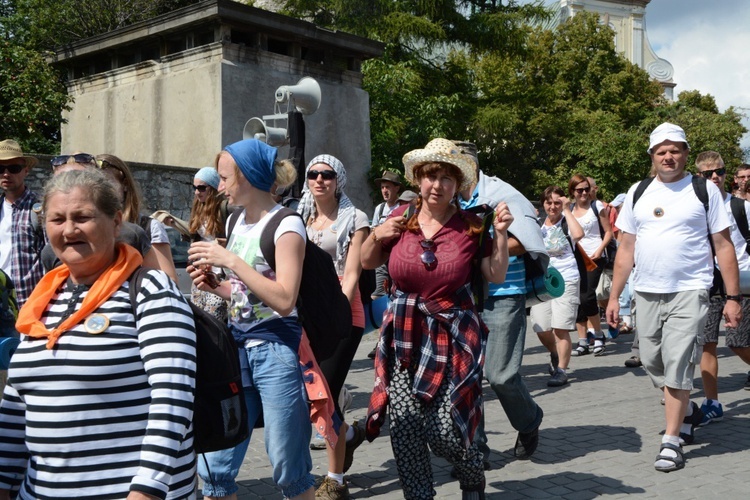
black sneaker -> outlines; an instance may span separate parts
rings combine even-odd
[[[553,374],[547,383],[547,387],[560,387],[568,384],[568,379],[567,375],[563,370],[557,369],[555,374]]]
[[[744,388],[746,390],[750,390],[750,370],[747,375],[747,379],[745,383]]]
[[[642,362],[638,356],[632,356],[631,358],[627,359],[624,363],[626,367],[630,368],[634,368],[642,366]]]
[[[528,433],[518,433],[517,440],[514,447],[514,453],[515,457],[521,460],[525,460],[530,459],[533,454],[537,449],[539,440],[539,427]]]
[[[550,356],[550,362],[548,368],[548,372],[552,377],[557,371],[557,369],[559,365],[559,357],[557,353],[551,353]]]
[[[368,353],[367,357],[374,360],[376,357],[377,347],[377,343],[376,346]]]

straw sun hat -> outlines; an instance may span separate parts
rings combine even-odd
[[[467,189],[476,182],[476,164],[470,156],[462,153],[458,147],[451,141],[443,138],[437,138],[429,142],[424,149],[413,150],[404,155],[402,159],[405,169],[405,178],[411,183],[415,185],[414,172],[415,167],[429,163],[446,163],[456,166],[462,173],[464,178],[459,190]]]
[[[8,139],[6,140],[0,141],[0,160],[9,160],[18,158],[22,158],[25,162],[27,167],[31,168],[37,164],[38,162],[37,158],[30,156],[25,156],[18,142]]]

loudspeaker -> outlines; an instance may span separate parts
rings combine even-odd
[[[281,86],[276,90],[275,97],[277,103],[286,103],[291,101],[299,112],[305,115],[309,115],[315,112],[319,108],[321,101],[321,90],[319,85],[316,80],[310,77],[303,77],[296,85],[288,86]]]
[[[266,143],[271,146],[276,147],[280,147],[285,145],[288,143],[287,130],[283,128],[268,127],[261,118],[253,117],[246,122],[243,131],[243,139],[256,139]]]

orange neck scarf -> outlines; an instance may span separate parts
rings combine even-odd
[[[34,338],[48,338],[47,349],[51,349],[61,335],[71,327],[77,324],[109,299],[143,262],[142,256],[135,248],[119,242],[116,247],[118,254],[114,263],[100,275],[90,289],[82,302],[81,307],[52,330],[48,330],[41,320],[43,313],[61,285],[68,279],[70,272],[66,265],[62,265],[46,273],[34,289],[19,313],[15,328],[20,332]]]

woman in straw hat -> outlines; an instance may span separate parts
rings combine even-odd
[[[513,219],[505,203],[498,204],[493,221],[495,237],[482,239],[482,222],[477,216],[459,210],[455,193],[476,181],[476,165],[470,157],[461,154],[453,143],[445,139],[433,139],[425,148],[409,152],[403,158],[406,179],[419,189],[413,216],[403,208],[397,209],[385,222],[374,230],[363,246],[362,259],[364,268],[374,268],[389,259],[389,272],[393,281],[393,300],[386,311],[376,358],[376,381],[367,415],[366,430],[369,441],[377,437],[388,410],[392,447],[405,497],[409,499],[433,498],[432,474],[428,447],[454,464],[465,499],[483,499],[485,486],[482,454],[472,440],[482,412],[481,378],[487,329],[477,313],[471,289],[474,256],[480,255],[479,269],[486,280],[497,283],[504,281],[508,263],[507,230]]]

